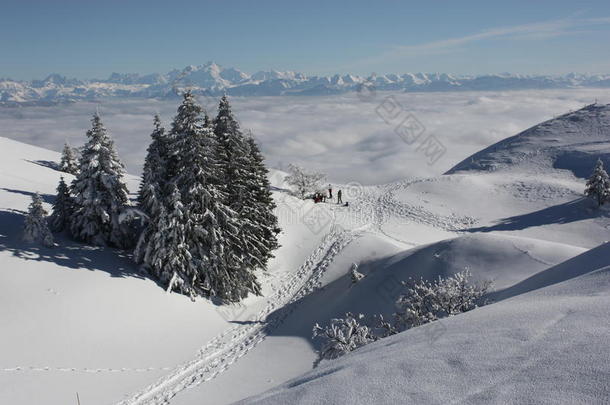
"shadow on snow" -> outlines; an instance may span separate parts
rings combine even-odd
[[[521,230],[532,227],[554,224],[565,224],[607,215],[607,211],[603,208],[600,209],[594,206],[595,204],[591,199],[582,197],[578,199],[565,203],[549,207],[536,211],[527,214],[519,215],[502,219],[495,225],[467,229],[466,232],[477,232],[508,231]]]
[[[141,273],[132,261],[128,252],[106,247],[97,247],[85,245],[74,241],[61,234],[54,234],[57,245],[50,249],[38,244],[23,242],[22,236],[25,213],[16,210],[10,211],[0,209],[0,251],[9,251],[13,256],[28,260],[52,262],[60,266],[73,269],[85,269],[94,271],[98,270],[106,272],[113,277],[134,277],[143,279],[148,277]]]

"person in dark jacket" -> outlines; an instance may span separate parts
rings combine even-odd
[[[340,190],[338,190],[337,195],[337,204],[341,204],[343,203],[342,200],[342,191]]]

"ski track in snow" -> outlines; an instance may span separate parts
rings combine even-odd
[[[377,206],[380,210],[380,219],[383,223],[383,215],[394,215],[402,219],[442,229],[448,231],[459,231],[472,226],[477,221],[475,218],[467,216],[460,216],[454,213],[450,215],[440,215],[428,210],[423,207],[397,201],[394,195],[398,191],[403,190],[414,184],[426,181],[431,181],[428,179],[414,179],[390,184],[385,187],[385,191],[379,199]]]
[[[197,353],[195,358],[177,367],[169,374],[140,391],[129,399],[121,401],[119,405],[154,404],[167,404],[176,394],[185,389],[213,379],[266,338],[269,333],[278,326],[293,312],[298,301],[319,287],[323,275],[335,256],[351,242],[362,234],[362,230],[345,230],[334,225],[321,243],[294,275],[271,296],[265,308],[247,323],[238,325],[225,331],[213,339]]]
[[[353,230],[345,230],[336,224],[336,211],[340,206],[332,209],[334,220],[330,232],[294,275],[288,276],[274,292],[264,309],[246,323],[227,329],[207,343],[197,354],[195,358],[173,369],[171,373],[145,388],[128,399],[121,401],[118,405],[167,404],[176,395],[183,390],[211,380],[221,373],[265,339],[270,332],[281,324],[295,309],[295,303],[318,288],[325,271],[336,256],[351,242],[373,227],[375,231],[403,243],[416,247],[417,243],[401,241],[383,231],[382,226],[387,219],[393,215],[403,219],[451,231],[456,231],[472,225],[476,220],[470,217],[460,217],[454,214],[447,216],[435,214],[421,207],[396,201],[393,193],[425,179],[418,179],[391,184],[377,189],[373,192],[363,192],[358,197],[358,202],[346,210],[348,215],[361,216],[365,210],[373,214],[369,222]]]
[[[161,404],[168,404],[173,397],[183,390],[213,379],[246,354],[263,340],[293,312],[298,301],[318,288],[325,271],[339,253],[350,243],[367,232],[380,233],[399,242],[413,246],[418,244],[401,240],[383,231],[383,224],[392,216],[449,231],[456,232],[476,222],[475,218],[452,215],[438,215],[421,207],[397,201],[394,193],[426,179],[416,179],[399,182],[362,191],[357,197],[357,201],[344,211],[341,206],[330,205],[334,220],[329,233],[325,236],[320,244],[294,274],[286,274],[278,277],[278,285],[272,285],[273,292],[266,305],[260,312],[243,323],[223,331],[200,349],[194,358],[176,367],[108,368],[31,366],[20,366],[0,368],[3,372],[49,371],[99,373],[170,371],[172,372],[128,398],[121,401],[118,405]],[[357,218],[362,219],[364,214],[370,216],[361,226],[351,230],[346,230],[336,223],[336,212],[347,214],[348,222],[357,223]]]
[[[400,239],[384,230],[383,226],[391,217],[398,218],[401,223],[417,223],[451,232],[458,233],[478,222],[476,218],[468,216],[460,216],[454,213],[450,215],[443,215],[437,214],[418,205],[409,204],[396,199],[395,193],[406,189],[416,183],[435,180],[422,178],[406,180],[381,186],[377,186],[371,191],[362,191],[358,197],[358,201],[355,205],[361,212],[367,212],[372,214],[371,222],[376,232],[401,243],[412,246],[416,246],[420,243]]]

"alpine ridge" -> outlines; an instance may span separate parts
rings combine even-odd
[[[437,92],[442,91],[489,91],[541,89],[590,88],[610,88],[610,75],[592,75],[571,73],[563,76],[502,74],[492,74],[475,76],[440,73],[410,73],[361,76],[352,74],[325,76],[308,75],[291,71],[260,71],[253,74],[248,74],[236,68],[225,68],[212,61],[199,66],[191,65],[162,74],[113,73],[106,79],[79,80],[67,78],[59,74],[51,74],[42,80],[22,81],[0,78],[0,106],[42,106],[86,100],[93,101],[106,97],[173,98],[188,88],[195,94],[217,96],[224,94],[239,96],[318,95],[338,94],[359,91],[364,86],[381,91]]]

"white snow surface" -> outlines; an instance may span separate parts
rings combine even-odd
[[[283,171],[270,172],[281,227],[280,248],[262,279],[264,297],[250,297],[238,306],[219,306],[204,298],[192,303],[187,297],[167,293],[132,264],[128,252],[88,247],[57,236],[55,249],[21,242],[22,217],[34,192],[41,192],[48,211],[60,173],[52,168],[60,154],[0,137],[0,326],[0,404],[75,404],[77,391],[82,404],[228,404],[237,401],[265,404],[400,403],[609,403],[610,352],[607,346],[610,324],[610,216],[607,208],[596,209],[593,202],[582,198],[584,180],[577,176],[569,158],[565,168],[546,163],[550,154],[506,164],[496,170],[473,169],[429,178],[410,178],[380,186],[334,185],[335,190],[342,189],[349,206],[304,202],[287,195]],[[311,340],[311,327],[349,312],[391,315],[403,279],[450,275],[468,269],[476,280],[493,280],[492,304],[384,339],[338,359],[313,367],[320,342]],[[552,122],[567,154],[580,147],[565,141],[574,135]],[[365,278],[352,285],[350,271],[355,263]],[[534,149],[547,138],[530,137],[529,144]],[[137,177],[127,176],[131,192],[137,190]],[[502,156],[513,156],[509,144]],[[595,155],[593,141],[586,147]]]
[[[606,404],[610,397],[608,336],[610,332],[608,309],[610,305],[610,266],[603,266],[599,261],[607,263],[610,256],[610,243],[576,257],[565,269],[564,277],[554,277],[552,268],[546,280],[530,292],[392,336],[364,347],[340,359],[329,362],[260,396],[243,400],[242,404],[396,404],[400,403],[427,404],[463,403],[524,404],[558,403],[573,404]],[[592,261],[597,262],[583,273],[578,266]]]

